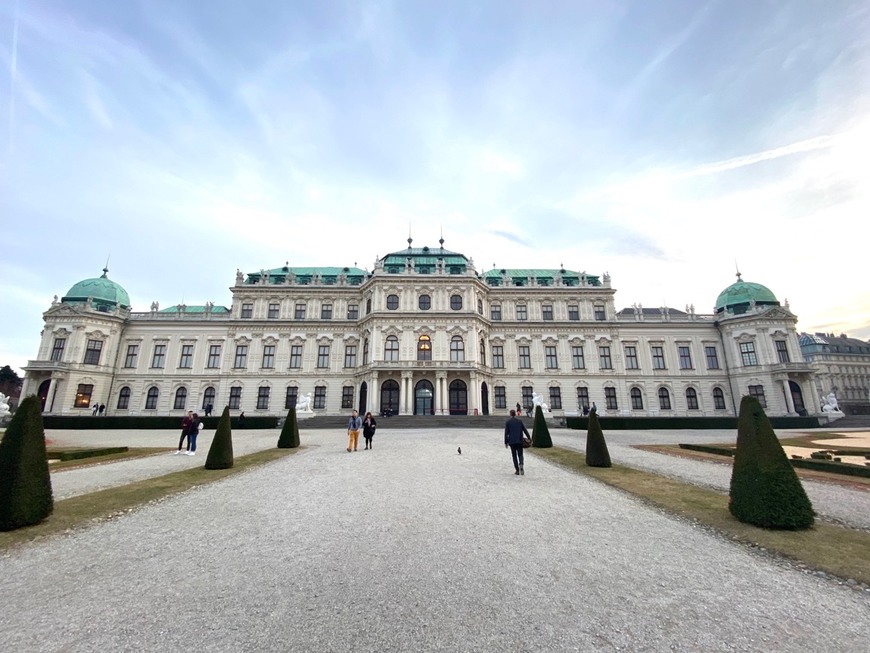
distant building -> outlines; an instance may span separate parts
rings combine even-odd
[[[815,383],[816,395],[821,396],[833,391],[838,399],[839,408],[846,414],[870,414],[870,342],[848,337],[845,333],[837,337],[833,334],[819,333],[811,334],[801,333],[799,342],[805,359],[815,371]]]
[[[371,272],[355,267],[281,267],[237,274],[230,306],[177,306],[161,309],[155,301],[148,312],[132,312],[126,291],[106,275],[80,282],[44,313],[45,326],[39,351],[26,367],[24,393],[38,393],[48,414],[86,414],[93,404],[105,403],[108,414],[177,414],[211,404],[219,412],[225,405],[250,415],[282,415],[308,393],[315,413],[337,414],[352,410],[413,414],[503,414],[518,403],[528,407],[539,394],[555,415],[573,414],[595,403],[601,413],[640,416],[735,415],[742,394],[756,395],[772,416],[819,413],[819,394],[812,369],[802,358],[793,314],[766,287],[739,279],[720,293],[711,315],[665,307],[616,309],[610,278],[562,268],[476,270],[470,258],[443,248],[413,248],[409,239],[407,248],[377,259]]]

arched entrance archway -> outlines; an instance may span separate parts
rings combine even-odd
[[[400,389],[397,381],[390,379],[383,382],[381,388],[380,407],[381,415],[397,415],[399,412],[399,401]]]
[[[414,397],[414,415],[427,415],[434,414],[434,388],[432,384],[429,380],[424,379],[416,383]]]
[[[452,415],[468,415],[467,392],[467,387],[464,381],[458,379],[451,382],[449,386],[449,413]]]
[[[359,405],[358,410],[359,414],[364,415],[367,411],[367,382],[362,382],[359,392]]]
[[[46,406],[46,401],[47,401],[50,384],[50,379],[49,379],[42,382],[39,387],[37,393],[41,403],[41,410],[45,412]]]
[[[483,415],[489,415],[488,387],[486,382],[481,383],[481,411]]]
[[[788,382],[795,410],[798,415],[804,416],[808,414],[803,400],[801,388],[796,382],[789,380]]]

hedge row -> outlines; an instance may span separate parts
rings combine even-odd
[[[48,449],[48,457],[51,459],[57,459],[62,461],[75,460],[108,455],[120,453],[124,453],[128,451],[128,447],[111,447],[91,449],[63,450]]]
[[[701,445],[680,443],[678,446],[683,449],[684,449],[725,456],[729,457],[733,457],[735,453],[734,448],[711,446],[713,445]]]
[[[791,458],[790,461],[793,467],[823,471],[846,475],[870,478],[870,466],[863,466],[821,459],[805,458]],[[733,457],[735,449],[708,445],[701,445],[681,443],[677,446],[683,449]],[[854,455],[851,451],[843,455]]]
[[[44,425],[46,429],[82,429],[86,430],[125,429],[152,430],[181,429],[182,416],[106,416],[102,417],[86,416],[49,416],[43,416]],[[244,423],[240,425],[238,416],[231,417],[232,429],[273,429],[278,427],[279,416],[261,416],[245,417]],[[204,417],[200,414],[200,419],[204,424],[204,429],[213,430],[217,428],[220,417],[216,416]]]
[[[598,418],[603,430],[681,430],[732,429],[737,430],[737,417],[642,417],[620,416],[599,416]],[[796,417],[775,417],[769,418],[773,427],[780,429],[808,429],[821,428],[817,417]],[[589,417],[566,417],[566,425],[568,429],[588,430]]]

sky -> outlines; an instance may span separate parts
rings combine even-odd
[[[471,257],[477,269],[542,267],[611,274],[618,309],[637,304],[712,312],[718,294],[736,278],[764,284],[799,317],[798,329],[870,338],[867,219],[870,214],[870,5],[864,0],[741,0],[407,1],[251,0],[0,0],[0,224],[4,248],[0,263],[0,363],[19,369],[37,354],[44,310],[79,280],[99,276],[108,259],[109,275],[129,292],[134,312],[178,303],[230,305],[235,274],[285,265],[373,267],[376,258],[412,245],[443,246]]]

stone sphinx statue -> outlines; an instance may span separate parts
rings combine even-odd
[[[828,395],[822,398],[822,411],[825,413],[837,413],[841,412],[839,408],[837,399],[835,394],[832,390]]]
[[[297,413],[300,412],[313,412],[311,406],[311,393],[307,393],[307,394],[300,396],[297,401],[296,408]]]
[[[9,399],[4,393],[0,393],[0,418],[6,417],[10,415],[11,413],[9,406]]]
[[[550,412],[549,406],[543,400],[543,396],[536,392],[533,392],[532,399],[533,407],[541,406],[543,413],[547,413]]]

